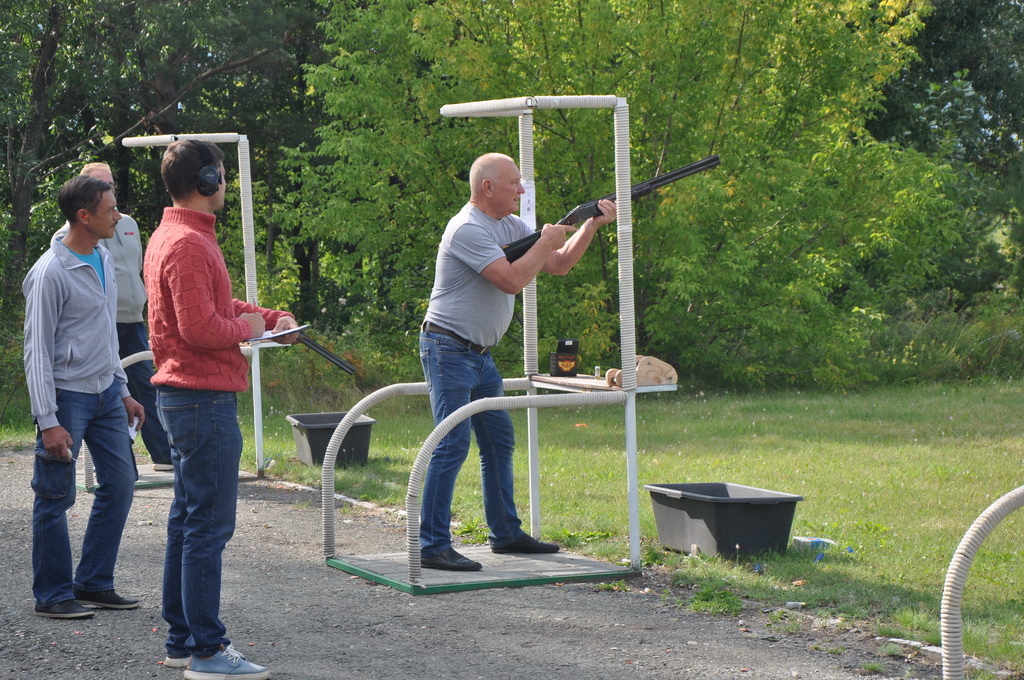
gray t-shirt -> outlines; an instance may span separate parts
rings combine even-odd
[[[474,343],[486,346],[496,345],[508,328],[513,314],[515,296],[503,292],[480,274],[487,266],[505,256],[500,246],[528,235],[532,230],[517,216],[513,215],[497,220],[487,215],[471,204],[467,205],[449,221],[442,238],[437,257],[434,284],[425,319],[431,323],[451,331]]]

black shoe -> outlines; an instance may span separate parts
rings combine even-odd
[[[79,604],[92,606],[109,609],[132,609],[137,608],[141,603],[137,600],[124,598],[117,594],[114,590],[98,591],[92,592],[73,589],[75,597]]]
[[[525,535],[512,543],[502,546],[491,546],[492,552],[500,554],[511,553],[554,553],[559,551],[560,547],[553,543],[547,543],[539,541],[531,536]]]
[[[82,618],[86,618],[94,616],[94,611],[82,606],[74,599],[70,599],[48,606],[35,606],[35,615],[48,618],[75,619]]]
[[[460,554],[452,548],[432,557],[421,558],[421,566],[425,568],[445,570],[462,571],[474,571],[482,569],[482,564],[472,560]]]

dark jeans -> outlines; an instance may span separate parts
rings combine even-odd
[[[237,419],[236,395],[232,392],[192,390],[160,386],[158,390],[159,416],[170,438],[174,471],[174,496],[168,520],[163,587],[163,617],[168,624],[167,652],[172,657],[209,656],[230,643],[219,615],[222,573],[222,554],[235,529],[239,465],[242,448],[242,438]]]
[[[157,415],[156,392],[150,381],[154,373],[152,362],[147,360],[138,362],[126,368],[129,392],[135,400],[141,404],[146,414],[146,418],[141,431],[143,441],[154,464],[171,464],[170,447],[166,433]],[[145,324],[140,323],[117,323],[119,350],[119,356],[123,359],[135,353],[150,350]]]
[[[482,411],[455,426],[434,451],[426,471],[423,490],[420,529],[421,557],[432,557],[452,547],[450,530],[451,506],[458,474],[469,453],[472,430],[479,448],[481,480],[485,517],[490,531],[488,538],[492,546],[500,547],[514,542],[524,536],[515,506],[513,470],[514,428],[509,412],[502,410]],[[436,425],[464,405],[481,398],[503,396],[503,383],[491,355],[472,352],[458,340],[442,334],[425,332],[420,334],[420,355]]]
[[[37,437],[34,474],[31,485],[35,493],[33,511],[33,593],[37,605],[50,606],[74,597],[72,588],[91,592],[114,589],[114,569],[123,530],[132,502],[137,472],[127,432],[127,417],[120,391],[120,383],[116,380],[101,394],[91,394],[58,390],[56,396],[58,422],[72,437],[72,462],[51,458],[43,448],[41,434]],[[88,444],[99,484],[95,491],[93,504],[84,536],[79,564],[72,580],[72,553],[68,531],[67,512],[76,502],[75,465],[83,440]]]

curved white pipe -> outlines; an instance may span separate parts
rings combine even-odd
[[[335,470],[334,465],[341,445],[352,426],[369,408],[395,396],[427,394],[427,383],[397,383],[380,389],[365,397],[349,410],[336,428],[326,448],[322,465],[321,478],[322,548],[325,559],[336,555],[335,519],[336,515],[334,494],[335,478]],[[526,378],[503,380],[503,389],[510,391],[526,390],[530,383]]]
[[[153,361],[153,352],[150,350],[145,350],[130,355],[121,360],[121,365],[123,369],[141,361],[148,360]]]
[[[90,453],[87,444],[83,441],[80,451],[80,456],[83,468],[83,485],[87,490],[93,488],[95,484],[94,471]],[[144,360],[153,360],[153,354],[151,350],[146,350],[129,355],[120,361],[122,368],[126,368],[134,364]],[[146,417],[150,417],[149,413]],[[152,417],[156,417],[154,413]]]
[[[964,676],[964,659],[962,643],[962,626],[961,605],[964,588],[969,569],[981,544],[1001,521],[1012,512],[1024,506],[1024,485],[1008,493],[990,505],[975,521],[964,536],[956,550],[945,579],[941,605],[941,629],[943,676],[944,680],[962,680]]]
[[[361,400],[348,411],[336,428],[327,446],[322,464],[321,479],[322,550],[325,558],[333,557],[336,553],[335,528],[336,509],[335,504],[335,470],[334,466],[341,444],[351,427],[369,408],[394,396],[427,394],[426,382],[393,384],[375,391]]]

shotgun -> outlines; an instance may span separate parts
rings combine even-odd
[[[715,154],[685,166],[642,182],[631,187],[631,198],[635,200],[649,194],[655,190],[685,177],[709,170],[719,165],[720,161],[719,156]],[[615,200],[615,193],[578,205],[563,216],[557,223],[571,226],[601,214],[598,204],[601,200]],[[509,262],[514,262],[529,250],[540,237],[541,231],[539,230],[531,234],[501,247]]]

